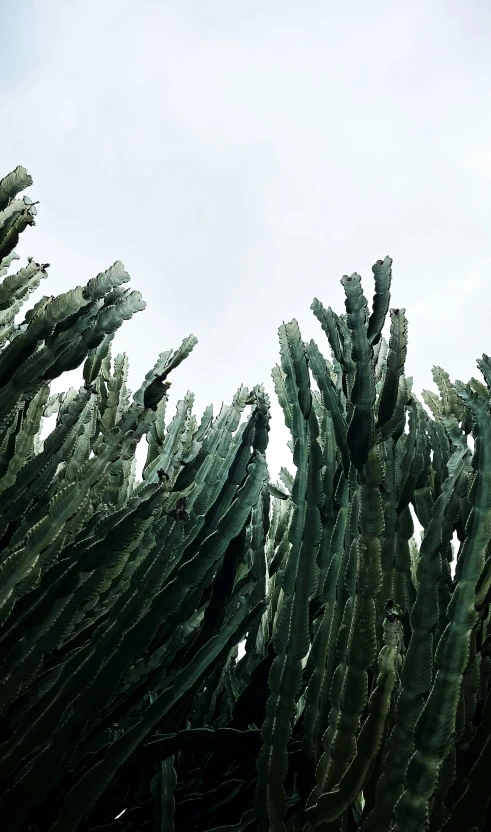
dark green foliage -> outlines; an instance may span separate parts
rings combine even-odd
[[[390,342],[382,334],[389,309],[392,261],[388,257],[373,266],[375,289],[371,313],[358,274],[343,277],[347,312],[339,316],[316,300],[311,305],[328,339],[332,355],[327,360],[315,342],[304,344],[296,320],[279,327],[281,362],[271,373],[291,438],[295,474],[282,469],[279,483],[270,483],[265,459],[271,413],[263,387],[242,388],[216,418],[208,407],[198,424],[189,392],[166,420],[171,374],[196,345],[192,335],[176,351],[162,352],[133,396],[127,387],[128,358],[110,355],[112,340],[121,323],[145,307],[140,294],[123,287],[129,279],[121,263],[58,298],[44,297],[17,323],[19,308],[48,272],[36,262],[4,278],[0,288],[0,815],[6,832],[187,831],[252,830],[446,832],[490,829],[491,699],[491,459],[490,370],[487,354],[478,363],[486,382],[453,383],[442,367],[432,369],[439,393],[423,391],[424,409],[404,372],[408,329],[403,310],[390,310]],[[20,233],[35,221],[35,204],[16,195],[33,182],[21,167],[0,182],[0,272],[6,275]],[[49,381],[82,366],[84,387],[50,395]],[[135,477],[135,451],[144,436],[148,446],[141,483]],[[56,426],[44,440],[39,437],[45,417],[56,414]],[[454,575],[451,568],[454,533],[460,541]],[[424,528],[420,545],[414,537],[414,515]]]

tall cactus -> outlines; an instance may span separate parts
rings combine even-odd
[[[454,382],[440,366],[432,369],[438,392],[424,391],[420,402],[405,371],[408,327],[404,309],[390,309],[388,341],[383,337],[391,300],[392,262],[388,257],[373,266],[375,290],[370,310],[358,274],[342,277],[346,313],[338,314],[315,299],[311,307],[328,339],[331,355],[326,359],[315,341],[304,343],[296,320],[279,327],[281,362],[271,373],[290,436],[295,475],[283,467],[277,483],[270,482],[266,461],[270,416],[269,398],[263,386],[239,387],[230,405],[195,416],[191,391],[168,413],[172,374],[197,344],[192,334],[176,350],[162,351],[135,394],[127,388],[128,358],[111,352],[114,335],[122,322],[145,307],[140,294],[125,287],[129,278],[121,263],[56,298],[44,296],[17,322],[22,305],[48,275],[48,266],[33,262],[11,275],[19,233],[36,222],[36,204],[17,195],[33,182],[20,166],[0,182],[0,420],[0,815],[6,832],[141,830],[321,832],[457,832],[490,828],[488,772],[491,755],[491,427],[490,414],[491,362],[486,354],[477,362],[485,381]],[[51,395],[50,381],[81,366],[82,388]],[[148,446],[141,481],[136,480],[135,450],[143,438]],[[42,441],[44,419],[56,414],[55,429]],[[415,540],[413,515],[422,526],[421,542]],[[454,535],[460,544],[452,564]]]
[[[268,476],[264,455],[268,439],[269,401],[260,385],[250,392],[242,386],[233,404],[214,420],[208,408],[199,425],[192,414],[192,394],[178,403],[176,417],[164,427],[169,375],[193,349],[195,336],[185,339],[179,350],[162,353],[131,401],[126,384],[128,364],[125,355],[111,361],[111,341],[121,322],[145,307],[139,293],[122,288],[129,279],[121,263],[58,298],[43,298],[18,326],[13,321],[21,306],[47,269],[31,262],[27,268],[3,280],[1,297],[4,344],[0,357],[0,420],[2,449],[0,475],[0,577],[0,797],[4,828],[14,830],[33,823],[42,828],[79,828],[88,812],[100,812],[101,800],[125,759],[154,732],[173,726],[184,695],[189,699],[178,723],[184,728],[198,684],[227,665],[229,652],[265,612],[264,596],[254,596],[253,564],[246,562],[240,581],[222,585],[220,568],[228,550],[248,527]],[[2,274],[14,259],[13,246],[36,212],[30,200],[14,199],[18,191],[32,182],[20,167],[0,183]],[[49,380],[83,363],[84,388],[50,398]],[[134,481],[135,449],[144,435],[150,444],[141,484]],[[58,410],[57,426],[42,444],[37,438],[44,417]],[[193,621],[201,608],[211,628],[198,645]],[[163,767],[149,774],[148,787],[161,802]],[[112,731],[116,722],[120,733],[116,764],[110,751],[119,736]],[[252,405],[249,419],[239,427],[240,416],[247,404]],[[175,802],[166,797],[165,816],[173,813]],[[164,786],[174,783],[170,768]],[[109,777],[100,774],[103,759]],[[80,804],[76,783],[85,795]],[[161,803],[155,817],[164,817]],[[97,781],[95,792],[87,784]]]

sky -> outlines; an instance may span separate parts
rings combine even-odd
[[[481,378],[475,360],[491,350],[491,139],[491,4],[486,0],[461,2],[376,0],[297,0],[23,0],[0,11],[1,177],[21,163],[35,180],[27,193],[39,202],[36,228],[26,230],[17,249],[23,266],[28,255],[50,264],[49,277],[31,299],[70,290],[121,259],[147,304],[116,336],[112,353],[127,352],[130,364],[129,385],[135,391],[161,351],[176,347],[192,332],[200,339],[191,356],[173,374],[169,412],[188,389],[195,393],[198,419],[207,404],[229,403],[240,384],[263,383],[272,397],[273,413],[268,460],[273,481],[281,464],[289,464],[288,438],[269,373],[279,358],[277,329],[283,321],[298,319],[304,341],[313,337],[327,356],[328,342],[309,307],[315,296],[339,313],[345,312],[341,275],[360,272],[368,301],[373,295],[371,264],[388,254],[393,258],[392,307],[404,307],[409,320],[408,374],[414,377],[414,392],[433,387],[431,366],[442,365],[453,379]],[[81,368],[53,385],[53,391],[81,384]]]

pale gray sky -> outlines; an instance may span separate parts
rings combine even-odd
[[[276,402],[269,370],[278,359],[277,328],[282,321],[298,318],[304,339],[314,337],[327,355],[328,343],[309,307],[314,295],[341,313],[345,309],[340,277],[355,270],[363,275],[366,296],[372,298],[371,264],[388,253],[394,258],[392,306],[405,306],[409,320],[408,372],[413,374],[415,392],[432,385],[431,366],[440,363],[453,379],[479,376],[474,359],[491,349],[491,197],[491,4],[486,0],[347,1],[309,0],[25,0],[2,9],[0,95],[2,129],[0,177],[22,163],[35,180],[28,195],[40,201],[37,227],[25,232],[17,253],[52,265],[39,294],[55,294],[85,281],[120,258],[149,306],[118,332],[114,350],[129,353],[131,386],[134,391],[158,355],[194,331],[200,343],[174,375],[170,408],[188,388],[195,392],[198,417],[207,403],[229,402],[238,385],[263,382]],[[269,459],[272,477],[285,460],[286,431],[275,402]]]

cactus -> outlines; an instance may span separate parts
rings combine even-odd
[[[271,404],[263,386],[242,387],[215,418],[210,406],[197,421],[190,391],[168,416],[172,374],[197,344],[193,334],[176,350],[162,351],[135,394],[127,388],[128,358],[110,351],[118,326],[145,306],[139,293],[124,287],[129,278],[121,262],[57,298],[44,296],[16,323],[21,306],[48,275],[48,266],[33,262],[10,275],[19,234],[35,223],[36,204],[19,194],[33,182],[21,167],[0,181],[0,319],[0,814],[6,831],[207,830],[418,832],[485,831],[491,824],[487,772],[491,758],[491,461],[491,362],[486,354],[477,362],[485,381],[453,382],[442,367],[432,368],[438,392],[424,391],[419,401],[405,372],[408,326],[404,309],[390,309],[390,340],[382,336],[390,305],[392,261],[387,257],[373,265],[375,290],[370,311],[359,274],[342,277],[346,313],[338,314],[315,299],[311,307],[329,341],[329,359],[314,341],[303,342],[297,320],[279,327],[281,361],[271,373],[291,439],[294,473],[282,468],[278,482],[271,482],[266,463]],[[81,389],[51,395],[50,380],[82,366]],[[144,436],[148,447],[140,482],[135,476],[135,451]],[[56,414],[54,430],[42,441],[43,419]],[[414,537],[413,513],[424,528],[420,543]],[[459,542],[454,574],[451,568],[455,532]]]

